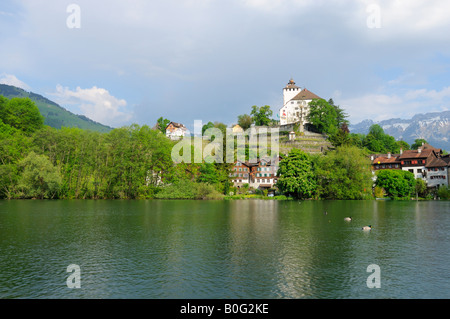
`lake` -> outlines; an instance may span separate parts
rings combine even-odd
[[[184,298],[257,299],[318,298],[401,298],[450,298],[450,201],[287,201],[259,200],[203,201],[141,200],[86,200],[18,201],[0,201],[0,298]],[[65,280],[73,273],[67,271],[67,267],[73,264],[80,266],[80,289],[69,289]],[[380,288],[368,288],[367,278],[377,273],[368,272],[368,265],[377,265]],[[372,225],[372,231],[362,231],[361,226]],[[345,216],[352,216],[352,222],[343,221]]]

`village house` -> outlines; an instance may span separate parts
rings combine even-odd
[[[182,124],[174,122],[171,122],[167,125],[166,130],[166,136],[171,139],[173,140],[177,140],[180,139],[185,136],[187,132],[187,128]]]
[[[233,126],[232,127],[232,132],[233,134],[240,133],[244,133],[244,131],[242,127],[238,124],[237,124]]]
[[[445,161],[437,157],[430,160],[425,166],[426,170],[425,169],[425,174],[427,183],[427,187],[439,188],[441,186],[449,186],[448,179],[448,165]]]
[[[305,126],[308,124],[307,117],[309,113],[309,103],[314,99],[320,99],[320,97],[305,88],[303,90],[295,84],[294,80],[292,78],[283,90],[283,107],[279,110],[280,126],[300,123],[300,131],[303,131]]]
[[[231,179],[235,187],[242,188],[246,183],[250,188],[257,189],[268,189],[273,188],[277,181],[278,163],[268,157],[260,159],[255,163],[244,162],[240,161],[236,161],[230,174]]]
[[[416,150],[410,150],[404,151],[402,155],[398,158],[401,162],[402,170],[409,171],[413,173],[416,178],[420,178],[426,180],[425,167],[427,163],[441,155],[441,150],[435,148],[428,144],[424,144]]]
[[[447,157],[442,157],[442,150],[434,147],[428,144],[424,144],[416,150],[412,150],[400,151],[400,154],[377,154],[371,155],[372,169],[374,175],[376,171],[384,169],[401,169],[413,173],[415,178],[419,178],[424,180],[429,188],[434,187],[438,187],[442,185],[448,186],[449,168],[449,163],[444,160]]]

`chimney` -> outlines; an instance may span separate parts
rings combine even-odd
[[[422,148],[420,146],[418,149],[418,153],[420,154],[422,150]]]
[[[391,157],[391,153],[389,152],[387,156],[388,159],[392,158]]]
[[[404,154],[403,153],[403,149],[401,147],[400,151],[400,155]]]
[[[371,155],[371,161],[375,160],[374,159],[374,155]]]

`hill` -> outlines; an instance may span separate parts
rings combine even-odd
[[[445,111],[441,112],[437,112],[421,114],[417,114],[410,119],[401,119],[397,118],[375,122],[371,120],[366,120],[354,125],[350,125],[349,129],[353,133],[360,133],[367,134],[371,125],[378,124],[384,129],[385,133],[393,136],[398,140],[403,140],[410,144],[414,142],[415,139],[423,138],[430,144],[435,147],[444,149],[450,152],[450,111]]]
[[[28,92],[20,88],[13,86],[2,84],[0,84],[0,94],[7,98],[22,97],[27,97],[34,101],[39,109],[40,113],[44,116],[45,120],[44,124],[55,128],[68,127],[76,127],[89,130],[101,132],[110,132],[113,128],[94,121],[83,115],[77,115],[65,109],[56,103],[38,94],[32,92]]]

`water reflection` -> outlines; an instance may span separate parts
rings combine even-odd
[[[450,202],[340,201],[322,201],[286,202],[255,200],[238,201],[0,201],[0,297],[5,298],[446,298],[450,297],[450,279],[447,275],[450,258],[449,250]],[[67,265],[75,263],[82,268],[82,290],[69,290],[65,285]],[[371,264],[380,265],[382,275],[382,289],[368,289],[366,267]],[[362,232],[360,227],[371,224],[375,227],[369,232]],[[343,220],[347,216],[354,217],[350,223]]]

